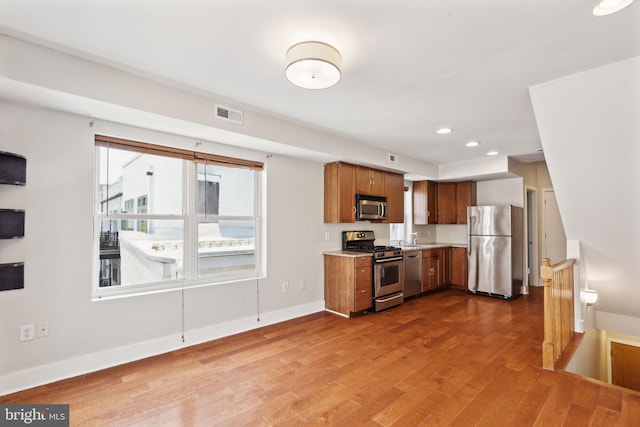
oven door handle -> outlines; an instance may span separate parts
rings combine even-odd
[[[388,297],[382,298],[376,298],[376,301],[380,303],[382,303],[390,301],[398,298],[403,297],[403,293],[396,293],[398,294],[394,294]]]
[[[390,262],[397,261],[402,261],[403,259],[403,257],[395,257],[393,258],[388,258],[380,260],[375,259],[375,263],[378,264]]]

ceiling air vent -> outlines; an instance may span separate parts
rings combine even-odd
[[[395,154],[389,153],[388,156],[388,160],[390,163],[399,164],[399,156]]]
[[[231,122],[238,124],[243,124],[243,115],[242,111],[229,108],[221,105],[216,104],[214,105],[215,111],[215,117],[219,119]]]

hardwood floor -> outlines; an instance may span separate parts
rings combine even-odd
[[[327,313],[320,313],[117,367],[2,397],[0,403],[69,403],[72,426],[201,426],[218,425],[241,426],[322,424],[348,426],[411,426],[415,425],[490,426],[640,426],[640,394],[562,372],[550,372],[541,370],[542,314],[542,292],[536,288],[533,293],[510,302],[448,290],[409,301],[388,311],[347,319]]]

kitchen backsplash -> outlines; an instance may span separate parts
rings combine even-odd
[[[433,225],[414,225],[413,231],[418,233],[418,243],[422,244],[435,243],[467,244],[467,225],[441,225],[435,224]]]

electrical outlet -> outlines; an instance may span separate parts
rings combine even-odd
[[[20,328],[20,333],[19,337],[21,342],[30,341],[34,339],[35,338],[34,333],[34,325],[32,324],[29,324],[25,325],[21,325]]]
[[[427,237],[430,237],[431,236],[431,232],[429,231],[427,231]]]
[[[299,284],[299,288],[300,290],[304,290],[306,287],[305,281],[300,281]]]
[[[49,321],[42,321],[38,323],[37,333],[36,331],[37,338],[41,338],[49,336]]]
[[[327,231],[325,233],[325,241],[330,241],[331,239],[331,232]]]
[[[455,234],[451,231],[449,231],[448,234],[449,237],[453,237],[453,234]]]
[[[289,284],[288,282],[284,282],[282,285],[282,292],[284,293],[289,292]]]

